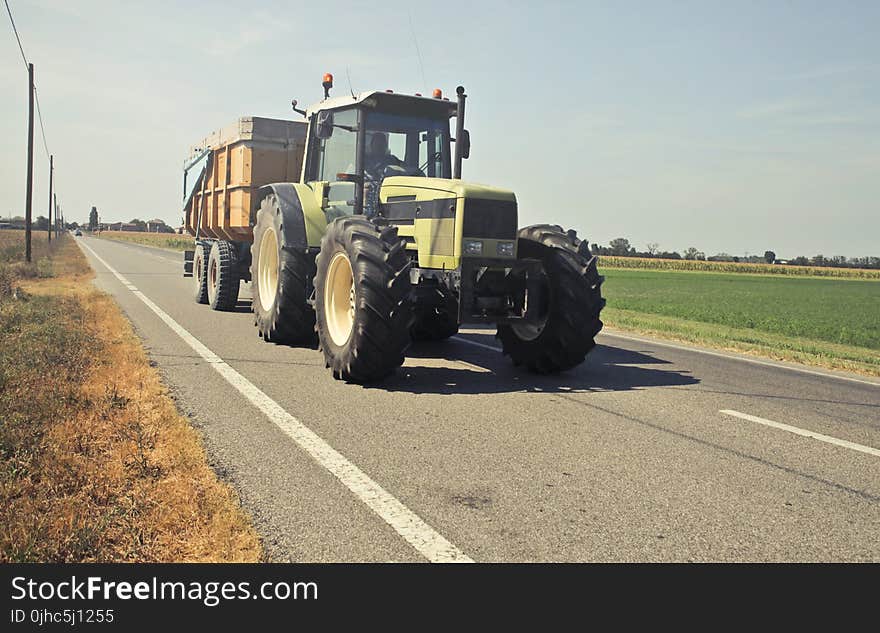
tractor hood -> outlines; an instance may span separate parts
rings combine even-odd
[[[454,179],[428,178],[415,176],[392,176],[384,179],[381,189],[380,198],[383,203],[394,202],[395,198],[400,199],[404,198],[415,201],[456,198],[490,200],[516,204],[515,194],[511,191],[480,184]]]

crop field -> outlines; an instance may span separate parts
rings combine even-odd
[[[136,243],[168,249],[181,251],[194,248],[193,238],[186,234],[153,233],[121,231],[103,231],[99,234],[94,234],[98,237]]]
[[[880,282],[850,279],[789,278],[772,276],[615,269],[602,267],[606,279],[602,292],[608,302],[603,318],[609,325],[645,331],[731,348],[768,352],[773,356],[873,372],[880,371]]]
[[[880,280],[880,270],[872,269],[860,269],[772,264],[728,262],[696,260],[684,260],[649,258],[608,256],[602,255],[600,259],[601,267],[606,268],[621,268],[626,269],[734,273],[758,275],[779,275],[801,277],[820,277],[870,279]]]

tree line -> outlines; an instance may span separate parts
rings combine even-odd
[[[625,238],[617,238],[610,241],[608,246],[592,243],[591,250],[594,255],[603,255],[623,257],[656,258],[661,259],[759,263],[790,265],[846,268],[880,269],[880,257],[873,256],[857,257],[833,256],[829,257],[819,254],[812,257],[800,256],[788,260],[778,259],[774,251],[768,250],[762,255],[731,255],[727,253],[720,253],[709,256],[695,247],[689,247],[681,252],[661,250],[656,242],[647,243],[645,251],[639,251]]]

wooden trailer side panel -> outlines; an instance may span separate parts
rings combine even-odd
[[[207,146],[213,150],[205,181],[196,186],[186,213],[186,229],[190,234],[219,239],[239,241],[253,241],[251,219],[255,211],[256,195],[259,187],[274,182],[299,182],[305,150],[306,124],[302,122],[286,121],[243,116],[237,123],[215,132],[193,149],[193,156]]]

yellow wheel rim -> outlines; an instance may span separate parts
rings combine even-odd
[[[353,327],[355,312],[355,289],[351,264],[345,252],[337,252],[330,260],[324,292],[324,311],[328,332],[333,343],[342,347],[350,338]]]
[[[271,310],[276,299],[279,273],[278,242],[276,232],[272,227],[264,232],[260,242],[258,268],[259,300],[264,311]]]

